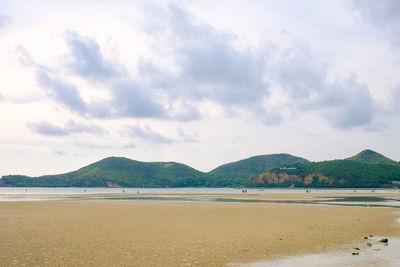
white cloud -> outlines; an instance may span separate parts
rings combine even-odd
[[[398,46],[400,45],[400,2],[396,0],[382,0],[378,1],[370,0],[352,0],[352,5],[361,15],[365,19],[374,25],[375,25],[378,31],[382,31],[385,33],[386,37],[393,45]]]
[[[130,137],[135,138],[139,138],[147,141],[153,144],[171,144],[175,142],[175,140],[166,136],[162,135],[162,134],[155,131],[148,126],[141,127],[137,126],[127,127],[127,132]]]
[[[0,141],[16,137],[21,144],[17,150],[5,145],[2,151],[14,157],[35,158],[36,164],[41,158],[52,161],[53,165],[72,169],[106,156],[121,155],[143,160],[173,160],[185,162],[201,169],[210,169],[221,163],[256,154],[286,152],[314,159],[324,159],[324,150],[342,156],[347,148],[348,156],[374,143],[379,152],[400,158],[396,137],[400,131],[398,102],[399,66],[395,56],[398,48],[398,5],[396,1],[364,1],[324,2],[308,0],[304,1],[276,2],[221,1],[217,4],[211,1],[146,3],[119,1],[111,3],[90,1],[82,3],[74,1],[67,4],[48,2],[3,1],[0,17],[0,37],[7,42],[0,42],[1,69],[4,77],[0,83],[0,107],[2,128]],[[9,173],[46,174],[50,169],[14,164],[3,164]],[[121,133],[126,125],[133,125],[129,135]],[[346,139],[343,149],[334,144]],[[159,152],[154,154],[154,144],[158,144]],[[71,157],[76,154],[82,155],[78,161]],[[354,13],[361,14],[362,20],[353,17]],[[34,5],[40,5],[36,13],[32,12]],[[32,149],[32,143],[38,143],[39,149]],[[391,136],[382,141],[379,135]],[[0,157],[0,164],[7,159]]]
[[[48,122],[30,123],[28,126],[31,130],[39,134],[47,136],[65,136],[73,134],[86,133],[98,135],[102,135],[106,133],[106,131],[100,127],[96,125],[92,124],[85,124],[77,123],[73,121],[68,121],[65,126],[59,126]]]

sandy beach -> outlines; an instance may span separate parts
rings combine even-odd
[[[362,241],[365,235],[400,237],[400,228],[395,221],[398,209],[388,208],[348,207],[287,204],[199,202],[189,202],[126,200],[59,200],[55,201],[21,202],[0,202],[0,262],[2,266],[75,266],[79,265],[90,266],[222,266],[234,263],[241,263],[272,259],[299,254],[327,252]],[[267,199],[275,197],[277,199],[294,198],[292,194],[274,194],[273,197],[265,195]],[[295,197],[301,199],[309,196],[304,195]]]

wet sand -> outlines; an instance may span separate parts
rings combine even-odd
[[[285,204],[188,202],[125,200],[62,200],[38,202],[0,202],[0,265],[55,266],[189,266],[223,266],[231,263],[250,262],[300,254],[326,252],[361,241],[365,235],[388,236],[400,236],[400,226],[394,221],[399,215],[394,213],[399,209],[385,208],[348,207]],[[292,194],[273,194],[275,198],[283,199],[287,197],[292,198]]]
[[[320,199],[340,198],[349,197],[384,197],[396,199],[400,199],[400,193],[250,193],[248,194],[208,194],[208,196],[212,196],[220,198],[232,198],[249,199],[272,200],[297,200]],[[153,195],[166,196],[171,195],[185,197],[189,195],[190,197],[197,198],[195,197],[201,198],[205,196],[205,194],[140,194],[144,196],[149,195]],[[136,194],[131,196],[137,196]]]
[[[400,251],[400,239],[396,238],[390,238],[388,244],[383,243],[378,241],[383,237],[369,237],[369,239],[352,246],[343,247],[342,249],[325,253],[290,256],[277,259],[257,262],[247,263],[235,265],[237,267],[263,267],[267,266],[272,267],[289,267],[296,266],[319,267],[323,266],[326,267],[352,267],[356,266],[365,267],[395,267],[400,266],[400,256],[398,252]],[[351,252],[357,253],[359,254],[353,256]],[[367,241],[371,245],[367,246]]]
[[[351,197],[383,197],[396,199],[400,199],[400,193],[319,193],[315,192],[311,193],[280,193],[282,192],[272,193],[269,192],[265,193],[262,192],[258,193],[242,193],[238,194],[230,193],[139,193],[141,194],[133,193],[120,193],[91,195],[93,196],[104,197],[104,196],[111,197],[126,197],[149,196],[168,197],[172,197],[208,198],[212,197],[217,198],[230,198],[270,200],[291,200],[324,199],[336,198]],[[77,194],[76,197],[85,197],[84,193],[81,195]]]

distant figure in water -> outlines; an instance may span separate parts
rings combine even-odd
[[[86,192],[86,189],[84,189],[84,192]]]
[[[125,190],[122,190],[123,193],[125,193]]]
[[[140,192],[141,191],[137,190],[137,194],[140,194]]]

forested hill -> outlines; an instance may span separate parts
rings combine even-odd
[[[297,162],[307,162],[307,160],[286,154],[273,154],[254,157],[222,166],[208,173],[201,172],[181,163],[171,162],[142,162],[120,157],[113,157],[107,158],[82,168],[76,171],[58,175],[48,175],[34,178],[20,175],[13,175],[3,176],[2,180],[3,184],[15,186],[62,187],[74,186],[77,187],[98,187],[102,186],[109,187],[201,187],[228,187],[245,186],[254,177],[268,169],[282,165]],[[237,172],[237,175],[230,174]]]
[[[202,186],[207,183],[208,175],[192,168],[186,165],[174,162],[142,162],[120,157],[109,157],[73,172],[57,175],[50,175],[32,178],[30,177],[14,175],[6,176],[2,178],[5,184],[10,184],[14,186],[29,186],[48,187],[52,186],[61,187],[122,187],[173,187]]]
[[[394,164],[396,164],[396,162],[374,151],[370,150],[366,149],[368,150],[364,150],[356,155],[352,157],[347,158],[347,159],[361,162],[374,163]]]
[[[261,155],[252,157],[238,161],[221,165],[208,173],[223,180],[228,180],[235,181],[236,184],[241,184],[246,183],[253,178],[269,169],[280,166],[289,164],[298,163],[308,163],[309,161],[303,158],[298,157],[288,154],[272,154],[268,155]]]
[[[400,164],[396,163],[374,163],[363,161],[346,159],[344,160],[337,160],[318,162],[312,162],[305,164],[294,164],[279,168],[273,168],[259,175],[250,182],[250,186],[271,187],[324,187],[347,188],[365,188],[394,187],[399,185],[400,181]]]
[[[261,155],[222,165],[207,173],[201,172],[181,163],[173,162],[142,162],[120,157],[109,157],[72,172],[56,175],[49,175],[37,177],[30,177],[18,175],[3,176],[0,180],[0,186],[53,187],[240,187],[244,186],[261,187],[389,187],[397,186],[400,181],[400,164],[373,151],[367,150],[345,160],[335,160],[319,162],[310,162],[305,159],[286,154]]]

